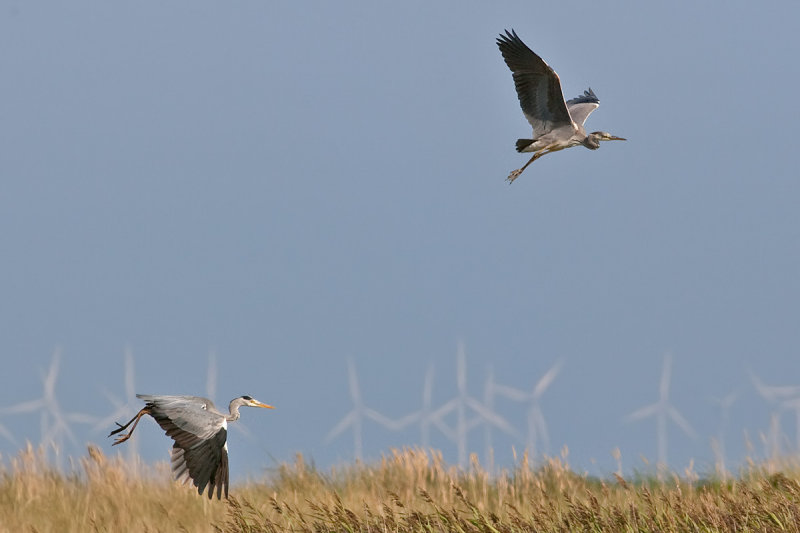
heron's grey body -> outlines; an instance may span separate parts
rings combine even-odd
[[[533,139],[517,139],[516,146],[518,152],[533,152],[534,156],[521,168],[510,173],[507,181],[512,182],[535,160],[545,154],[579,145],[592,149],[598,149],[601,140],[626,140],[601,131],[587,134],[584,125],[587,118],[599,105],[599,100],[590,87],[583,95],[565,102],[561,88],[559,77],[550,66],[522,42],[513,30],[499,36],[497,44],[506,63],[512,72],[516,90],[523,113],[533,129]]]
[[[227,441],[227,424],[240,418],[239,408],[243,406],[264,407],[272,408],[248,396],[237,397],[229,403],[229,415],[218,411],[210,399],[195,396],[149,395],[137,394],[145,403],[145,407],[125,425],[118,424],[119,428],[111,432],[109,436],[119,433],[134,423],[129,432],[117,438],[113,445],[121,443],[131,437],[140,418],[146,414],[150,414],[174,442],[171,452],[171,468],[176,480],[184,482],[191,480],[201,494],[208,485],[208,497],[212,499],[215,488],[218,500],[223,493],[228,497],[229,478]]]

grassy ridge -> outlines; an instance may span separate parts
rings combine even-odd
[[[562,460],[554,459],[535,471],[524,460],[514,469],[492,478],[475,462],[468,473],[445,465],[439,454],[413,450],[395,450],[376,464],[347,466],[323,473],[306,464],[300,455],[293,464],[283,464],[263,482],[233,487],[230,501],[210,501],[189,488],[171,482],[166,464],[151,468],[107,457],[91,446],[87,455],[73,464],[72,474],[63,475],[50,468],[40,452],[28,446],[0,470],[0,531],[193,531],[261,531],[457,531],[461,532],[552,531],[800,531],[800,474],[793,468],[770,474],[755,465],[734,481],[716,482],[674,477],[662,483],[650,478],[634,481],[618,478],[599,480],[576,474]]]

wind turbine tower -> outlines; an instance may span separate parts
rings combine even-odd
[[[448,438],[457,444],[458,463],[461,468],[467,468],[467,434],[472,427],[484,423],[489,424],[511,434],[516,434],[515,430],[505,419],[488,408],[480,401],[470,396],[467,389],[466,360],[464,345],[460,342],[458,346],[457,359],[457,396],[444,404],[434,411],[431,416],[432,420]],[[443,421],[443,417],[455,410],[456,415],[456,426],[454,430],[449,428]],[[478,417],[470,421],[466,418],[468,410]]]
[[[693,438],[696,434],[688,422],[669,401],[669,391],[671,376],[671,369],[672,359],[668,352],[664,357],[662,373],[659,389],[659,398],[657,402],[639,409],[625,417],[627,421],[637,421],[652,417],[656,418],[657,426],[658,460],[657,469],[659,478],[667,468],[667,429],[668,421],[672,420],[684,433]]]
[[[373,409],[366,407],[362,399],[356,371],[352,358],[348,358],[348,376],[350,396],[354,408],[335,425],[325,437],[325,442],[329,443],[346,429],[352,426],[354,438],[354,456],[359,461],[363,461],[363,419],[366,418],[390,430],[398,431],[414,421],[418,415],[409,415],[398,420],[393,420],[379,413]]]
[[[519,403],[530,402],[527,414],[527,437],[526,446],[530,460],[535,462],[536,458],[537,445],[541,443],[544,453],[549,451],[550,442],[548,428],[541,407],[540,401],[545,392],[555,380],[560,370],[561,364],[558,360],[536,383],[530,392],[517,389],[510,386],[498,384],[494,386],[497,395]]]

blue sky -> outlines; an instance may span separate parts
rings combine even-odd
[[[302,451],[324,467],[353,457],[350,433],[325,445],[324,436],[349,410],[346,359],[355,361],[365,404],[393,418],[420,409],[425,370],[435,365],[434,405],[454,397],[457,343],[465,345],[469,393],[479,397],[490,366],[497,381],[523,390],[560,360],[561,372],[541,400],[554,454],[566,443],[574,467],[603,473],[615,468],[611,453],[617,446],[628,469],[656,456],[655,420],[624,424],[624,415],[656,400],[663,356],[673,354],[671,399],[699,434],[692,440],[670,427],[669,462],[680,470],[693,458],[701,470],[713,461],[709,441],[720,425],[719,410],[710,399],[736,392],[725,443],[732,462],[764,452],[758,434],[768,430],[771,406],[757,395],[748,371],[770,384],[799,385],[800,199],[791,93],[799,82],[796,3],[699,5],[405,2],[401,4],[150,2],[127,6],[90,1],[26,3],[0,2],[0,273],[3,373],[0,377],[0,407],[38,397],[55,346],[63,351],[56,393],[64,410],[107,416],[104,390],[123,392],[123,352],[129,345],[135,357],[137,391],[149,393],[204,394],[209,351],[219,358],[218,404],[244,393],[279,407],[275,412],[243,412],[251,437],[232,434],[232,472],[242,479]],[[577,148],[538,159],[511,187],[503,179],[528,159],[514,151],[514,140],[530,134],[494,39],[509,27],[558,71],[568,99],[591,86],[602,102],[586,126],[629,138],[627,143],[604,143],[598,152]],[[393,433],[365,421],[364,455],[375,458],[390,446],[419,443],[418,429]],[[154,423],[136,435],[146,460],[165,459],[169,444]],[[22,441],[40,439],[39,418],[5,414],[0,423]],[[523,440],[495,435],[496,460],[507,465]],[[495,409],[525,433],[524,406],[498,401]],[[782,413],[785,446],[796,450],[793,416]],[[102,432],[74,426],[80,442],[107,443]],[[431,441],[455,462],[455,447],[435,431]],[[483,452],[481,431],[470,433],[469,449]],[[16,447],[0,438],[4,456]],[[744,430],[756,447],[747,451]]]

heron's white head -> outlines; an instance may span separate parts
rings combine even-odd
[[[591,133],[598,136],[599,140],[609,141],[614,140],[618,140],[625,141],[628,139],[616,136],[615,136],[607,132],[601,131]]]
[[[242,405],[244,405],[252,407],[256,407],[274,409],[274,406],[269,405],[261,402],[249,396],[245,395],[240,397]]]
[[[583,143],[587,148],[595,150],[599,148],[599,142],[602,141],[620,140],[623,141],[628,140],[621,137],[615,136],[607,132],[601,131],[596,131],[588,134]]]

